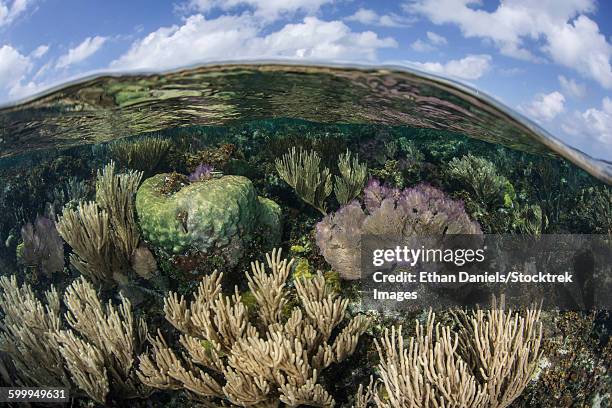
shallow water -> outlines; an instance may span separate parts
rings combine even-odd
[[[0,158],[40,149],[60,148],[107,141],[146,132],[192,125],[223,125],[235,122],[275,118],[293,118],[325,123],[364,123],[447,130],[525,151],[546,154],[553,152],[562,156],[607,182],[612,182],[612,165],[608,162],[594,159],[567,146],[539,127],[475,89],[431,75],[403,69],[360,69],[263,63],[258,65],[213,65],[177,71],[161,75],[100,76],[49,92],[20,105],[6,107],[0,111]]]
[[[283,256],[294,258],[283,297],[288,301],[278,318],[285,322],[289,308],[300,308],[294,282],[323,272],[326,285],[350,302],[346,319],[359,316],[360,287],[342,261],[355,239],[341,235],[361,228],[355,219],[373,217],[383,206],[371,207],[374,180],[397,197],[411,195],[438,207],[425,214],[447,214],[458,233],[513,234],[595,234],[612,237],[612,164],[580,153],[476,90],[438,78],[409,71],[267,64],[204,66],[157,75],[103,76],[73,84],[0,111],[0,276],[16,275],[18,284],[31,286],[18,297],[6,297],[12,287],[8,280],[1,281],[2,336],[23,348],[21,355],[0,340],[0,381],[3,386],[17,383],[67,387],[80,407],[93,401],[110,406],[136,405],[193,406],[194,395],[178,391],[141,389],[142,359],[152,349],[136,328],[138,317],[147,321],[150,336],[159,331],[179,357],[186,345],[178,340],[179,331],[196,337],[203,352],[210,353],[212,342],[199,331],[177,323],[164,309],[164,299],[172,292],[189,298],[214,269],[224,273],[222,290],[232,295],[234,284],[243,295],[241,301],[252,323],[262,317],[244,273],[274,247],[283,248]],[[610,317],[607,311],[575,312],[548,310],[542,314],[544,356],[538,360],[534,379],[511,406],[524,407],[585,405],[610,401]],[[131,339],[132,343],[112,346],[126,351],[129,368],[107,355],[99,366],[108,368],[108,384],[99,394],[70,378],[69,359],[61,355],[57,342],[37,357],[39,343],[25,344],[23,334],[58,341],[36,322],[55,319],[60,328],[93,347],[106,351],[108,339]],[[373,340],[394,324],[413,328],[416,314],[372,314],[373,321],[349,359],[326,369],[318,380],[340,406],[351,406],[359,384],[366,385],[379,362]],[[65,314],[79,303],[69,296],[81,276],[94,284],[88,298],[116,304],[125,297],[132,303],[126,310],[135,316],[127,336],[108,336],[103,341]],[[321,160],[316,170],[329,176],[331,190],[317,189],[311,198],[289,183],[278,162],[295,148]],[[90,201],[96,214],[108,214],[105,234],[90,229],[76,239],[67,229],[69,215],[84,221],[83,203]],[[337,187],[344,175],[340,163],[347,150],[365,173],[346,200]],[[62,307],[20,309],[20,304],[33,305],[52,284],[57,288]],[[110,161],[116,173],[128,174],[134,184],[104,184]],[[339,230],[330,224],[344,213],[352,214]],[[60,367],[51,373],[38,366],[39,360]],[[454,327],[450,313],[441,312],[439,320]],[[50,316],[29,320],[23,317],[43,311]],[[91,242],[99,243],[92,256],[84,249]],[[105,313],[102,307],[96,316],[83,314],[95,323]],[[219,381],[227,381],[227,372],[211,374]],[[7,328],[11,326],[26,330],[17,336]],[[258,321],[257,328],[263,337],[266,325]],[[278,401],[279,391],[271,390],[271,401]],[[122,188],[134,192],[118,198]],[[67,350],[69,338],[59,336]],[[218,354],[225,361],[229,348]],[[33,361],[22,361],[30,351]]]

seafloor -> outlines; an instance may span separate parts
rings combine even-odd
[[[359,287],[351,268],[351,238],[360,234],[359,216],[372,223],[384,200],[397,200],[386,225],[407,195],[419,201],[419,206],[436,205],[437,214],[445,215],[444,223],[465,233],[504,234],[598,234],[612,238],[612,189],[561,158],[521,152],[448,132],[400,127],[357,125],[329,125],[289,120],[251,122],[228,127],[201,127],[170,129],[114,142],[26,154],[0,161],[0,273],[6,277],[16,275],[16,283],[3,280],[0,306],[3,310],[0,341],[2,386],[61,386],[70,389],[73,405],[144,406],[226,406],[241,400],[243,406],[310,406],[315,399],[311,389],[301,401],[298,380],[293,390],[274,388],[275,381],[289,383],[299,375],[287,368],[281,379],[268,379],[264,400],[240,398],[236,389],[227,389],[228,371],[208,369],[216,364],[232,364],[234,374],[253,362],[243,356],[234,358],[223,346],[222,323],[195,322],[176,311],[196,313],[197,305],[180,307],[179,295],[190,299],[202,281],[215,270],[223,273],[222,290],[232,296],[234,284],[243,295],[228,302],[227,314],[245,314],[260,334],[273,319],[285,323],[300,306],[300,280],[316,279],[321,270],[326,294],[346,299],[346,318],[319,342],[331,344],[353,321],[355,342],[334,364],[323,364],[315,380],[330,398],[318,396],[319,406],[329,406],[332,398],[337,406],[408,406],[394,401],[389,383],[385,383],[375,339],[381,340],[387,327],[403,325],[405,339],[415,335],[415,318],[425,324],[426,314],[396,314],[366,313],[368,321],[359,321]],[[540,350],[525,372],[527,376],[517,395],[506,399],[514,407],[610,407],[612,346],[609,340],[612,323],[609,311],[545,311],[538,317],[543,329]],[[277,247],[294,260],[288,271],[288,283],[278,295],[289,296],[267,322],[254,286],[244,278],[253,261],[265,262],[265,253]],[[224,388],[204,391],[201,378],[184,381],[177,366],[166,368],[166,376],[155,377],[147,362],[164,371],[159,359],[155,361],[154,347],[158,331],[184,369],[201,376],[207,373]],[[358,388],[367,386],[371,377],[382,381],[370,401],[357,401]],[[83,288],[79,296],[74,281],[84,276],[97,299],[90,304]],[[460,332],[455,315],[440,312],[436,320]],[[410,215],[428,233],[441,233],[439,225],[417,217]],[[189,338],[194,339],[203,355],[184,354]],[[55,286],[58,304],[44,298],[43,293]],[[128,299],[128,310],[103,306],[108,301],[116,305]],[[249,331],[243,327],[232,327],[236,341]],[[114,313],[125,317],[123,329],[114,325]],[[49,327],[34,322],[42,315],[54,321]],[[465,406],[503,406],[503,396],[498,401]],[[137,340],[104,340],[122,333]],[[142,319],[148,327],[148,337],[138,328]],[[479,383],[487,383],[482,373],[472,373]],[[56,350],[40,349],[41,338]],[[311,323],[319,334],[328,326]],[[229,304],[245,304],[244,310],[232,309]],[[176,303],[168,302],[168,293],[176,293]],[[96,216],[97,229],[86,227]],[[97,314],[89,309],[102,301]],[[223,205],[208,208],[211,199]],[[86,253],[96,246],[99,256]],[[70,355],[72,346],[82,354]],[[47,353],[49,361],[35,353]],[[46,361],[51,367],[36,367]]]

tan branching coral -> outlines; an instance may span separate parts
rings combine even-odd
[[[275,161],[276,170],[282,179],[294,189],[300,198],[318,210],[324,215],[326,215],[326,207],[325,200],[331,193],[333,188],[332,177],[328,168],[321,165],[321,157],[314,151],[308,151],[294,147],[281,157]]]
[[[66,387],[70,386],[69,374],[64,365],[64,361],[59,350],[59,345],[53,334],[60,329],[61,324],[60,309],[60,301],[57,291],[53,288],[45,293],[45,302],[38,299],[29,285],[19,286],[15,276],[7,277],[3,275],[0,279],[0,309],[3,313],[0,328],[0,351],[7,353],[15,367],[18,377],[15,381],[16,385],[27,386],[47,386]]]
[[[375,382],[373,377],[370,377],[370,383],[366,386],[360,384],[354,398],[353,408],[368,408],[373,404],[377,390],[378,390],[377,383]]]
[[[65,320],[70,328],[62,327],[63,320],[60,315],[60,299],[54,288],[45,293],[46,303],[40,302],[29,285],[18,286],[15,276],[0,278],[0,307],[4,315],[0,329],[0,350],[8,354],[17,372],[16,385],[49,387],[53,386],[69,388],[72,395],[78,388],[99,404],[105,404],[110,393],[113,398],[124,399],[147,396],[150,390],[139,382],[135,374],[134,356],[141,352],[140,347],[146,336],[146,326],[142,320],[134,320],[129,301],[121,295],[121,304],[117,307],[110,303],[104,305],[100,300],[93,286],[82,277],[78,279],[67,288],[64,299],[67,310]]]
[[[226,401],[235,406],[266,407],[278,406],[280,402],[293,407],[303,405],[331,407],[335,401],[318,381],[321,372],[331,365],[342,361],[354,352],[360,336],[367,328],[370,320],[361,315],[350,320],[338,334],[333,335],[346,318],[347,301],[341,298],[326,284],[322,273],[310,279],[305,278],[295,281],[296,291],[301,307],[294,307],[286,318],[290,292],[285,285],[293,262],[282,259],[280,249],[265,256],[270,273],[261,262],[254,262],[247,278],[251,293],[257,304],[260,321],[250,322],[248,310],[237,290],[231,297],[221,293],[221,275],[216,272],[203,279],[192,301],[188,304],[184,298],[172,293],[165,300],[166,319],[181,332],[180,341],[186,352],[183,357],[178,356],[159,335],[153,341],[153,353],[141,355],[139,376],[144,384],[161,389],[185,389],[195,397],[219,403]]]
[[[159,166],[167,155],[172,144],[169,140],[159,137],[150,137],[134,141],[122,140],[114,142],[109,145],[109,152],[112,157],[123,166],[130,169],[142,171],[148,175],[152,174]]]
[[[98,172],[96,183],[96,202],[81,203],[74,209],[66,207],[57,221],[57,230],[62,237],[72,248],[70,259],[72,265],[85,276],[96,282],[111,283],[125,283],[127,279],[126,274],[132,258],[132,254],[139,244],[140,237],[135,220],[134,197],[142,176],[141,172],[130,171],[124,174],[116,174],[114,161]]]
[[[96,189],[96,201],[100,207],[108,213],[113,232],[116,247],[126,262],[130,259],[131,254],[138,245],[140,238],[138,228],[135,221],[135,216],[134,201],[137,190],[143,176],[143,172],[133,171],[128,171],[127,173],[117,174],[115,170],[115,163],[111,161],[102,170],[97,172]]]
[[[340,155],[338,159],[338,168],[341,176],[335,176],[335,183],[334,190],[336,198],[341,205],[347,204],[358,196],[362,191],[366,181],[367,173],[367,168],[366,164],[360,163],[357,154],[355,157],[351,157],[351,153],[347,149],[346,153]]]
[[[354,158],[349,150],[338,156],[338,167],[340,175],[335,177],[335,183],[332,182],[332,176],[329,169],[321,164],[321,158],[315,151],[292,147],[289,151],[275,161],[276,170],[280,177],[292,187],[301,199],[320,211],[323,215],[327,214],[325,200],[329,197],[333,190],[337,199],[340,204],[347,204],[360,194],[366,181],[367,173],[367,165],[359,162],[357,154]]]
[[[115,273],[120,267],[120,262],[116,255],[113,243],[109,217],[107,212],[99,207],[95,202],[80,202],[76,209],[66,208],[57,221],[57,229],[62,238],[71,246],[70,263],[82,274],[95,281],[111,281]]]
[[[538,324],[541,310],[537,308],[528,309],[523,316],[506,310],[503,296],[499,305],[494,299],[490,310],[485,311],[480,309],[469,313],[461,310],[455,314],[460,324],[459,337],[459,353],[468,364],[475,375],[484,385],[484,389],[488,397],[490,408],[504,408],[509,406],[521,393],[531,378],[541,354],[540,347],[542,332],[541,324]]]
[[[67,288],[64,298],[67,310],[65,317],[72,330],[62,330],[56,333],[62,354],[68,363],[72,378],[76,385],[98,402],[103,403],[106,395],[112,388],[125,398],[133,398],[147,393],[136,377],[136,371],[133,363],[135,355],[140,352],[140,346],[145,340],[147,328],[143,319],[135,321],[131,312],[131,305],[128,299],[120,295],[121,304],[116,308],[111,302],[103,305],[91,284],[81,277],[74,282]],[[76,333],[80,334],[81,338],[77,337]]]
[[[374,400],[378,407],[391,408],[409,407],[504,408],[509,406],[523,390],[533,374],[540,356],[541,327],[538,323],[540,313],[539,309],[528,310],[524,315],[506,311],[503,298],[499,305],[493,302],[492,309],[487,311],[456,312],[460,327],[459,333],[453,333],[449,327],[434,323],[435,315],[430,312],[426,324],[416,323],[416,334],[406,346],[400,328],[386,329],[383,339],[375,343],[380,357],[379,372],[385,392],[374,393]]]

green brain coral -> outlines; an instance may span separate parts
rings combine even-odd
[[[179,254],[189,251],[199,251],[203,253],[220,250],[227,262],[237,261],[255,233],[263,234],[270,244],[276,244],[280,239],[281,209],[274,201],[257,196],[251,180],[241,176],[227,176],[191,183],[170,194],[163,194],[164,183],[172,176],[168,174],[159,174],[145,180],[140,187],[136,196],[136,206],[140,226],[145,237],[150,243],[172,254]]]

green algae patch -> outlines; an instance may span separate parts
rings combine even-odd
[[[281,227],[281,211],[279,206],[271,200],[257,196],[252,183],[249,179],[241,176],[225,176],[208,180],[186,184],[179,189],[164,194],[167,182],[172,178],[171,174],[158,174],[144,181],[138,191],[136,197],[136,208],[144,237],[152,244],[171,254],[182,254],[192,251],[197,251],[201,253],[220,252],[228,263],[233,263],[239,259],[255,233],[264,233],[271,242],[280,239]]]

